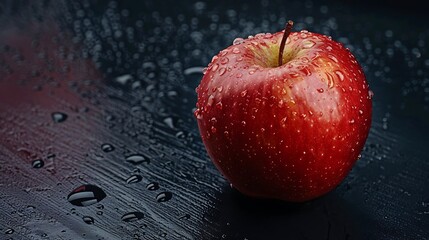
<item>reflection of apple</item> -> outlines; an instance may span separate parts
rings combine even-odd
[[[203,141],[212,160],[225,177],[242,193],[255,197],[280,199],[290,201],[303,201],[315,198],[324,194],[336,187],[345,177],[359,156],[369,132],[372,111],[371,94],[363,72],[353,55],[339,43],[326,36],[305,31],[289,33],[293,22],[289,21],[285,31],[272,34],[259,34],[254,37],[241,41],[236,40],[233,45],[222,51],[214,57],[197,89],[198,99],[195,113]]]

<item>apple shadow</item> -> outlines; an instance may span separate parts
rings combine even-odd
[[[365,221],[367,226],[370,221],[365,220],[364,214],[341,198],[335,191],[315,200],[303,203],[292,203],[279,201],[255,199],[243,195],[236,190],[226,186],[220,194],[214,198],[211,206],[204,214],[203,224],[201,233],[202,239],[247,239],[251,240],[262,239],[305,239],[309,240],[314,239],[322,239],[326,240],[339,239],[366,239],[371,229],[363,229],[360,227]]]

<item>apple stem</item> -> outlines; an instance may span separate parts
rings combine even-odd
[[[285,28],[281,42],[279,51],[278,66],[280,66],[284,63],[282,63],[283,53],[285,46],[286,41],[291,32],[293,25],[294,24],[292,20],[288,20],[288,21],[285,26]]]

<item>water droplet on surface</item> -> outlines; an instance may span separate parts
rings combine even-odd
[[[119,76],[115,78],[115,81],[120,84],[123,85],[127,84],[127,83],[133,79],[133,77],[129,74],[124,74],[126,75]]]
[[[152,183],[147,184],[146,189],[151,191],[158,190],[159,188],[159,184],[155,182],[150,182]]]
[[[229,62],[229,58],[225,57],[221,59],[220,63],[223,65],[227,64]]]
[[[232,53],[237,54],[241,53],[240,52],[239,48],[235,47],[234,49],[233,47]]]
[[[102,151],[107,152],[105,153],[110,152],[114,151],[114,149],[115,149],[113,145],[106,143],[102,144],[101,147]]]
[[[144,218],[144,214],[141,212],[139,212],[135,211],[137,212],[131,212],[124,214],[121,218],[122,221],[127,222],[133,222],[141,219]]]
[[[44,165],[44,161],[40,159],[35,159],[37,160],[32,161],[32,167],[38,169],[43,167]]]
[[[222,106],[223,107],[221,102],[219,102],[216,104],[216,108],[220,110],[222,110]]]
[[[7,228],[4,233],[7,234],[13,234],[14,233],[14,229],[10,228]]]
[[[156,201],[159,202],[164,202],[169,201],[172,197],[172,193],[170,192],[163,192],[159,193],[156,197]]]
[[[85,223],[90,225],[94,224],[94,218],[89,216],[83,216],[82,219]]]
[[[319,88],[316,90],[320,93],[323,93],[324,91],[324,89],[323,88]]]
[[[149,159],[143,155],[141,154],[133,154],[131,155],[130,155],[126,157],[126,161],[131,163],[135,165],[145,162],[149,163]]]
[[[53,121],[57,123],[59,123],[64,122],[67,118],[68,117],[67,114],[60,112],[53,112],[51,115]]]
[[[303,48],[307,48],[306,49],[313,47],[316,43],[313,41],[309,40],[305,40],[301,43],[303,44]]]
[[[235,38],[233,41],[233,45],[237,45],[243,43],[244,41],[244,39],[242,38]]]
[[[168,117],[164,119],[163,122],[169,127],[173,129],[175,129],[174,122],[172,117]]]
[[[128,185],[129,184],[140,182],[142,180],[142,176],[137,174],[135,174],[131,175],[126,181]]]
[[[356,120],[353,119],[349,120],[350,125],[351,124],[354,124],[356,122],[354,121]]]
[[[204,67],[197,66],[199,67],[194,67],[186,68],[183,73],[185,74],[183,75],[199,74],[203,74],[203,71]]]
[[[247,93],[247,90],[245,90],[241,92],[240,95],[241,97],[245,97]]]
[[[106,197],[106,195],[104,191],[100,188],[94,185],[88,185],[90,184],[86,185],[83,185],[75,189],[68,195],[67,200],[72,204],[76,206],[88,206],[99,202]]]

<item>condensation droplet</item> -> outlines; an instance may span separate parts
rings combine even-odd
[[[163,192],[159,193],[156,197],[156,201],[159,202],[164,202],[169,201],[172,197],[172,193],[170,192]]]
[[[44,161],[41,159],[37,159],[33,161],[32,162],[32,167],[38,169],[43,167],[44,165]]]
[[[214,64],[211,70],[211,71],[215,72],[219,67],[219,65],[218,64]]]
[[[237,54],[241,53],[240,52],[240,49],[236,47],[234,47],[232,51],[232,53]]]
[[[110,152],[114,151],[115,147],[114,149],[114,146],[108,143],[105,143],[101,145],[101,147],[102,151],[107,152],[105,153]]]
[[[335,73],[338,77],[340,81],[344,81],[344,75],[340,70],[336,70]]]
[[[368,93],[368,99],[372,99],[374,95],[373,91],[369,90]]]
[[[223,57],[220,61],[221,64],[224,65],[228,63],[229,62],[229,58],[225,57]]]
[[[323,88],[319,88],[316,90],[320,93],[323,93],[324,91],[324,89]]]
[[[233,41],[233,45],[237,45],[243,43],[244,41],[244,39],[242,38],[235,38]]]
[[[219,75],[221,76],[225,74],[226,70],[226,68],[222,67],[219,69]]]
[[[145,156],[141,154],[134,154],[130,155],[126,157],[126,161],[135,165],[145,162],[149,163],[149,159]]]
[[[141,181],[142,180],[142,176],[137,174],[134,174],[132,175],[126,180],[127,184],[137,183]]]
[[[129,212],[125,214],[121,217],[121,220],[125,222],[133,222],[141,219],[144,218],[144,214],[141,212],[137,212],[138,211],[134,212]]]
[[[150,182],[152,183],[147,184],[146,189],[151,191],[158,190],[159,188],[159,184],[155,182]]]
[[[311,40],[305,40],[301,43],[303,44],[303,48],[308,49],[314,46],[315,44],[315,42]]]
[[[334,56],[330,54],[327,56],[333,61],[336,63],[338,63],[338,59]]]
[[[68,118],[67,114],[60,112],[53,112],[51,115],[52,119],[54,122],[59,123],[63,122]]]
[[[89,216],[83,216],[82,219],[85,223],[90,225],[94,224],[94,218]]]
[[[88,206],[99,202],[106,197],[106,195],[104,191],[100,188],[94,185],[83,185],[75,189],[68,195],[67,200],[72,204],[76,206]]]

